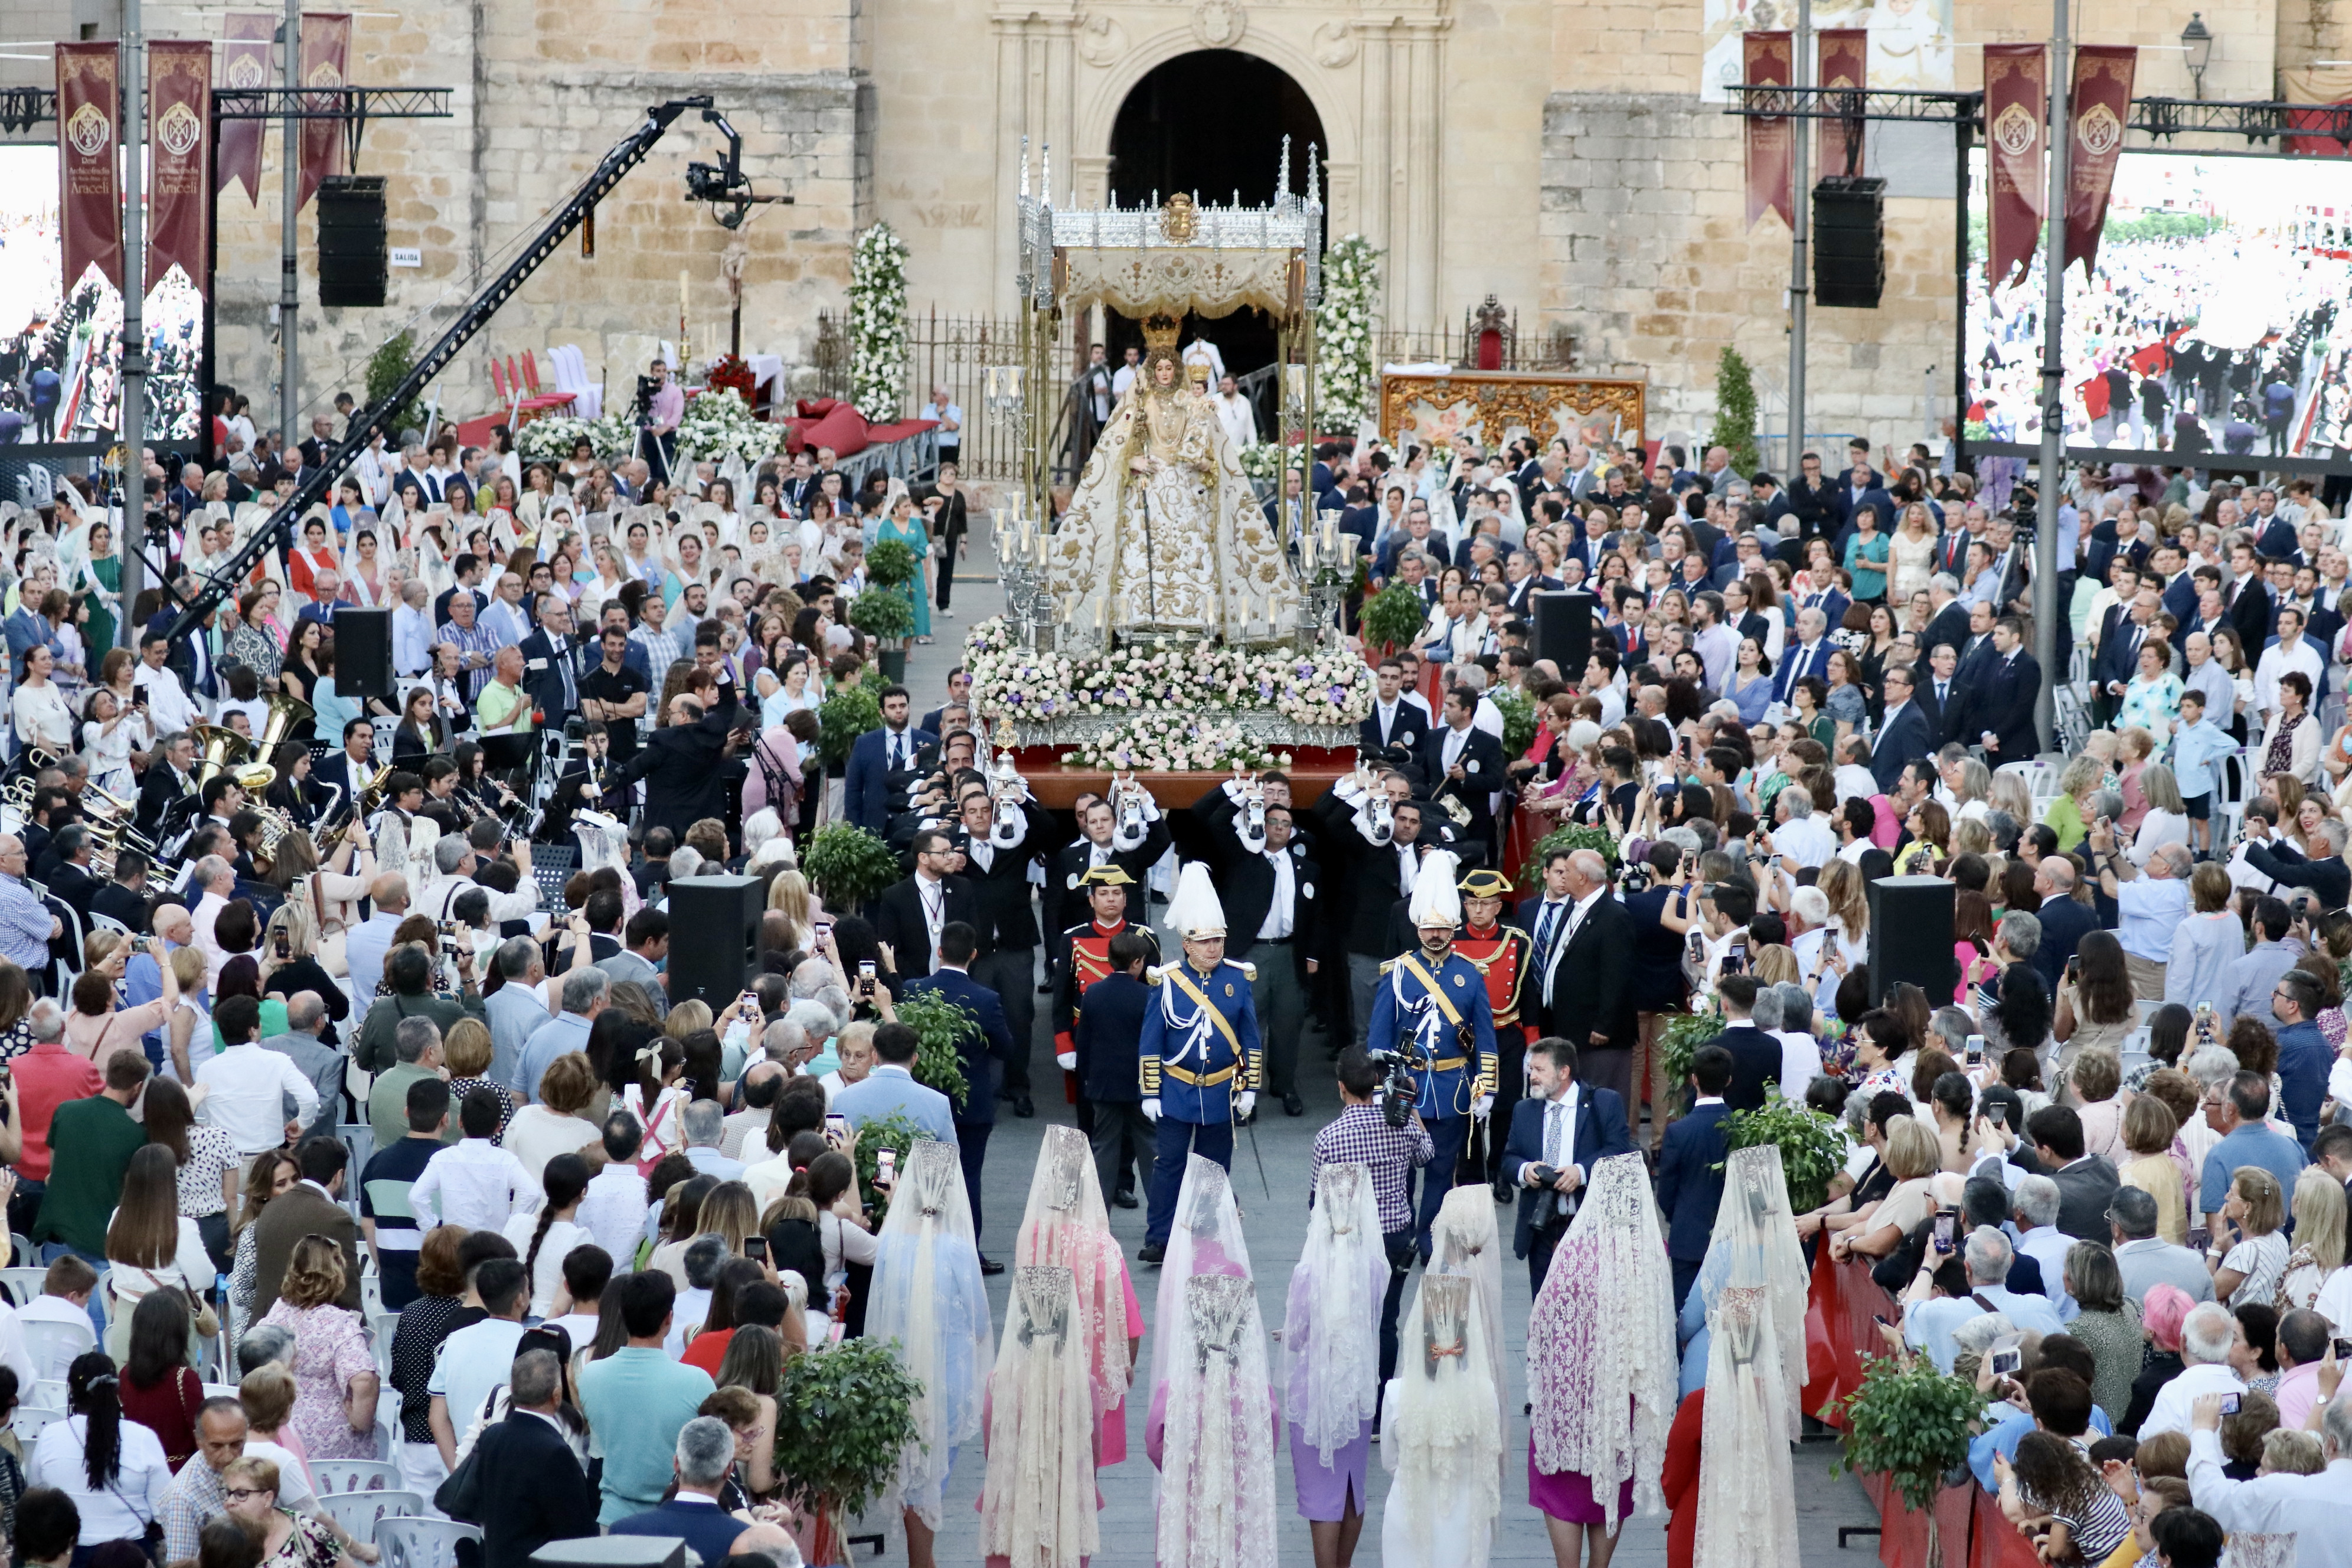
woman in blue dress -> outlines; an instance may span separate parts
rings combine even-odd
[[[917,516],[911,496],[902,492],[891,499],[883,521],[877,526],[875,542],[896,542],[908,545],[917,558],[916,574],[909,582],[893,590],[910,596],[915,626],[914,640],[919,644],[930,643],[929,539],[922,521]]]

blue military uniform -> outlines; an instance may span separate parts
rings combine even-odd
[[[1148,971],[1154,994],[1145,1012],[1139,1051],[1141,1094],[1160,1101],[1146,1243],[1164,1244],[1171,1227],[1188,1155],[1196,1152],[1230,1169],[1238,1096],[1262,1087],[1263,1053],[1252,994],[1253,965],[1224,960],[1204,974],[1187,959]]]
[[[1418,1244],[1425,1260],[1430,1251],[1430,1230],[1466,1143],[1474,1108],[1496,1089],[1497,1058],[1493,1014],[1485,976],[1476,964],[1454,951],[1432,968],[1425,953],[1416,950],[1388,962],[1375,994],[1368,1040],[1369,1050],[1404,1051],[1426,1063],[1414,1073],[1420,1088],[1417,1108],[1434,1144],[1433,1158],[1423,1176],[1418,1218]]]

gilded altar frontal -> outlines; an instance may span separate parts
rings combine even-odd
[[[1499,369],[1645,379],[1651,436],[1705,436],[1720,349],[1736,346],[1756,368],[1761,430],[1783,430],[1791,235],[1777,214],[1746,224],[1742,121],[1726,112],[1743,30],[1792,26],[1791,0],[406,0],[354,13],[348,80],[454,87],[455,118],[371,125],[357,171],[388,176],[390,246],[416,251],[383,309],[314,309],[316,206],[301,214],[303,380],[348,385],[390,331],[462,300],[657,100],[709,92],[744,136],[744,167],[763,193],[790,195],[730,234],[681,197],[686,164],[714,148],[683,124],[598,212],[593,259],[569,245],[502,311],[488,333],[498,354],[578,344],[591,376],[626,387],[646,348],[680,338],[694,356],[730,346],[811,367],[842,322],[856,235],[886,221],[905,239],[914,340],[906,409],[925,399],[947,348],[1014,316],[1015,219],[1024,141],[1058,207],[1139,206],[1183,190],[1207,207],[1267,203],[1286,135],[1297,181],[1313,147],[1332,242],[1360,233],[1380,251],[1375,353],[1381,363],[1463,363],[1482,305],[1500,326]],[[1810,327],[1810,430],[1903,443],[1934,435],[1955,408],[1957,188],[1951,128],[1872,123],[1859,171],[1885,178],[1884,298],[1874,310],[1815,307]],[[2137,45],[2140,96],[2192,96],[2179,39],[2195,5],[2216,37],[2203,97],[2267,100],[2352,57],[2352,9],[2312,0],[2088,0],[2072,15],[2077,41]],[[1870,87],[1976,88],[1985,44],[2046,37],[2049,5],[2007,0],[1813,0],[1814,26],[1865,28]],[[271,133],[257,205],[232,187],[219,212],[219,376],[245,389],[271,384],[278,267],[278,135]],[[1244,374],[1275,357],[1271,320],[1247,310],[1206,326],[1228,369]],[[1073,371],[1087,340],[1141,349],[1140,324],[1097,306],[1065,326]],[[11,26],[117,27],[90,0],[27,0]],[[444,405],[476,413],[492,404],[484,355],[469,353],[443,385]],[[151,20],[151,37],[220,31],[223,12],[209,8]],[[46,60],[1,62],[9,82],[41,80]]]

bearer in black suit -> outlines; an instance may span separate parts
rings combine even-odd
[[[1706,1254],[1725,1184],[1724,1163],[1728,1154],[1724,1124],[1731,1110],[1724,1097],[1735,1068],[1730,1054],[1711,1042],[1694,1053],[1690,1079],[1696,1093],[1692,1109],[1667,1128],[1657,1167],[1657,1199],[1668,1227],[1667,1243],[1679,1312]]]
[[[1767,1102],[1767,1086],[1779,1082],[1783,1057],[1779,1040],[1753,1025],[1750,1013],[1760,985],[1752,974],[1738,973],[1720,976],[1717,992],[1727,1024],[1724,1033],[1706,1043],[1723,1048],[1732,1060],[1732,1074],[1723,1093],[1731,1110],[1737,1111],[1761,1110]]]
[[[1030,1068],[1040,931],[1032,908],[1028,870],[1053,828],[1052,819],[1028,795],[1024,784],[1013,780],[1000,785],[996,797],[979,781],[960,785],[958,814],[968,840],[966,878],[977,888],[979,954],[971,966],[973,982],[999,995],[1014,1045],[1003,1073],[1002,1093],[1016,1116],[1034,1116]]]
[[[1076,804],[1080,834],[1078,841],[1063,847],[1051,858],[1041,903],[1046,930],[1066,931],[1084,918],[1087,901],[1079,890],[1087,872],[1098,866],[1116,865],[1125,871],[1134,889],[1129,913],[1139,924],[1149,925],[1147,880],[1150,869],[1171,846],[1171,829],[1147,791],[1115,777],[1110,797],[1081,795]]]
[[[951,837],[942,829],[928,829],[917,835],[913,847],[917,868],[912,876],[882,890],[876,924],[876,938],[890,945],[897,973],[903,978],[929,975],[937,966],[939,935],[947,924],[959,921],[975,927],[980,917],[978,893],[967,879],[948,873],[958,853]]]
[[[1418,762],[1433,799],[1457,798],[1469,814],[1460,836],[1489,847],[1497,842],[1493,801],[1506,781],[1501,742],[1473,724],[1478,698],[1467,687],[1454,687],[1445,695],[1440,726],[1421,738]]]
[[[1377,697],[1373,710],[1360,724],[1360,748],[1368,752],[1379,752],[1398,745],[1417,752],[1431,727],[1428,713],[1403,693],[1403,667],[1399,659],[1383,659],[1377,671]]]
[[[1555,1248],[1566,1230],[1592,1170],[1601,1159],[1635,1152],[1627,1129],[1623,1099],[1616,1091],[1579,1081],[1579,1050],[1567,1040],[1547,1036],[1528,1048],[1528,1091],[1513,1110],[1504,1153],[1503,1175],[1519,1193],[1514,1254],[1528,1260],[1531,1289],[1538,1295]]]
[[[1317,919],[1322,873],[1296,836],[1295,817],[1289,805],[1252,801],[1221,819],[1212,862],[1227,919],[1226,955],[1254,965],[1251,986],[1265,1057],[1265,1089],[1282,1100],[1286,1115],[1303,1115],[1304,1104],[1296,1089],[1297,1042],[1305,1026],[1310,978],[1318,969]]]

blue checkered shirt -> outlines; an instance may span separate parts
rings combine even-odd
[[[1318,1187],[1320,1169],[1327,1163],[1359,1163],[1370,1169],[1382,1232],[1391,1236],[1414,1227],[1408,1186],[1411,1172],[1433,1159],[1433,1141],[1424,1126],[1411,1124],[1401,1130],[1389,1128],[1378,1103],[1347,1106],[1338,1118],[1318,1132],[1313,1144],[1308,1188],[1310,1205]]]
[[[629,633],[629,639],[644,650],[649,668],[649,682],[658,694],[672,665],[680,659],[692,657],[690,638],[683,640],[672,627],[677,623],[666,620],[664,629],[656,632],[642,623]]]
[[[461,628],[454,621],[442,625],[436,635],[437,640],[453,645],[463,654],[479,653],[492,662],[478,669],[461,669],[458,677],[467,705],[470,709],[495,673],[495,655],[507,644],[478,618],[471,628]]]

